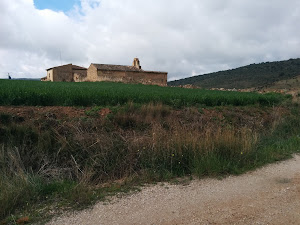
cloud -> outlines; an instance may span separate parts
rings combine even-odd
[[[296,28],[300,19],[300,1],[292,0],[283,2],[279,0],[270,1],[266,0],[255,2],[248,0],[205,0],[201,1],[191,0],[140,1],[136,0],[81,0],[80,5],[76,5],[69,12],[57,12],[49,10],[39,10],[35,8],[32,0],[16,0],[14,1],[1,1],[0,6],[0,56],[2,60],[0,64],[0,78],[6,72],[10,72],[17,77],[41,77],[45,75],[45,69],[60,64],[60,51],[62,58],[62,63],[72,63],[88,67],[91,62],[129,65],[134,57],[139,57],[143,69],[169,71],[169,80],[177,79],[199,74],[232,68],[255,62],[279,60],[299,57],[300,48],[299,41],[300,30]]]

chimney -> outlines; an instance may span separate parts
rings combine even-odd
[[[138,58],[134,58],[133,64],[133,68],[134,67],[138,69],[141,69],[140,62]]]

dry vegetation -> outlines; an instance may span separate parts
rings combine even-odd
[[[0,186],[0,215],[2,219],[17,212],[27,216],[38,202],[42,204],[55,203],[56,207],[81,207],[91,203],[109,193],[126,189],[140,183],[167,180],[178,176],[195,175],[201,177],[207,175],[225,175],[231,173],[237,174],[275,160],[286,158],[299,147],[300,141],[296,134],[300,129],[298,108],[293,109],[281,106],[275,107],[239,107],[185,108],[180,110],[161,104],[140,104],[129,103],[124,106],[106,108],[98,107],[87,108],[41,107],[0,107],[0,141],[0,169],[1,173]],[[49,212],[51,208],[44,206],[44,210],[33,216],[38,219],[45,211]],[[113,184],[117,179],[122,182]]]
[[[18,81],[0,81],[0,105],[0,119],[0,224],[2,219],[9,223],[15,223],[17,217],[29,215],[31,223],[42,219],[47,215],[62,208],[79,208],[84,207],[115,192],[127,191],[140,184],[171,179],[182,176],[221,176],[229,174],[238,174],[265,164],[290,157],[293,152],[299,151],[300,140],[298,136],[300,127],[299,105],[291,102],[290,97],[277,94],[267,94],[228,92],[200,90],[190,90],[178,88],[166,88],[151,86],[104,83],[50,83]],[[64,105],[45,107],[40,105]],[[69,105],[76,107],[63,107]]]

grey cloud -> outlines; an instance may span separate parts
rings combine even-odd
[[[76,63],[83,66],[87,66],[92,62],[118,64],[130,64],[134,57],[139,57],[143,68],[151,70],[161,70],[169,72],[169,79],[176,79],[240,66],[250,63],[286,59],[299,57],[300,48],[298,22],[300,18],[300,1],[292,0],[286,1],[276,0],[272,1],[264,0],[254,2],[249,0],[205,0],[201,1],[191,0],[140,1],[136,0],[81,0],[81,5],[76,5],[72,11],[66,13],[35,9],[32,0],[17,0],[15,1],[3,1],[0,5],[0,55],[5,61],[1,63],[0,72],[14,69],[27,76],[43,76],[45,68],[60,64],[59,52],[62,52],[63,63]],[[21,63],[15,68],[17,59]]]

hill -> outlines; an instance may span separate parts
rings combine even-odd
[[[290,59],[285,61],[267,62],[256,64],[252,64],[238,68],[229,70],[216,72],[208,74],[200,75],[178,80],[174,81],[168,82],[168,85],[173,86],[185,85],[189,84],[200,87],[205,88],[236,88],[240,89],[249,88],[260,88],[272,85],[273,83],[294,78],[300,74],[300,58],[296,59]]]

